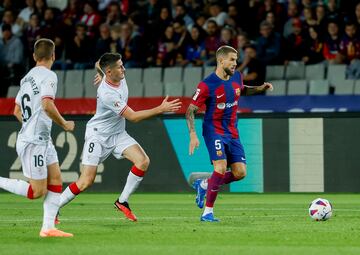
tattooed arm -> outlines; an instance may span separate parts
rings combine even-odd
[[[189,155],[192,155],[194,152],[195,148],[198,148],[200,144],[199,140],[196,133],[195,126],[195,114],[198,110],[198,107],[192,104],[190,104],[186,112],[186,118],[187,124],[189,131],[190,138],[189,151]]]

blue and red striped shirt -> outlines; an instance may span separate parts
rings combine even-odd
[[[225,137],[238,138],[239,136],[237,126],[237,115],[238,103],[241,93],[241,91],[244,87],[240,72],[236,71],[233,76],[231,76],[229,80],[222,80],[214,72],[199,83],[196,91],[193,97],[192,104],[199,107],[205,104],[206,108],[203,124],[203,136],[208,137],[214,135],[220,135]]]

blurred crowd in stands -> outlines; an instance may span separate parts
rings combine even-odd
[[[56,59],[53,69],[82,69],[93,68],[95,62],[104,52],[118,52],[122,54],[126,68],[156,66],[162,67],[177,66],[215,66],[215,50],[222,45],[231,45],[239,51],[239,70],[243,72],[248,84],[257,84],[265,79],[265,65],[286,65],[295,61],[311,64],[319,63],[348,65],[348,78],[360,79],[360,38],[359,34],[360,16],[360,1],[346,0],[225,0],[219,1],[207,0],[85,0],[2,0],[0,6],[0,81],[1,87],[18,84],[21,76],[35,64],[31,56],[35,40],[42,37],[51,38],[56,43]],[[255,71],[257,77],[251,77]]]

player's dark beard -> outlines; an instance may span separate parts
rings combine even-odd
[[[230,76],[232,76],[234,73],[228,68],[224,68],[225,73]]]

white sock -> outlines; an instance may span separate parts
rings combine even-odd
[[[1,188],[14,194],[20,195],[26,197],[27,197],[28,192],[30,184],[22,180],[6,178],[0,177],[0,186]]]
[[[208,179],[203,179],[200,183],[201,188],[205,189],[206,190],[207,190],[208,184]]]
[[[123,190],[118,200],[122,203],[123,202],[128,201],[130,195],[136,190],[143,178],[144,177],[140,177],[134,174],[130,171],[128,177],[127,176],[127,181]]]
[[[60,201],[59,206],[60,208],[64,206],[73,200],[76,196],[77,195],[73,194],[69,187],[69,186],[61,193],[60,197]]]
[[[202,213],[203,216],[210,213],[213,213],[213,207],[205,207],[203,214]]]
[[[52,229],[55,228],[55,218],[59,209],[60,195],[60,193],[49,191],[48,191],[45,197],[43,204],[44,213],[43,216],[43,221],[42,230]]]

